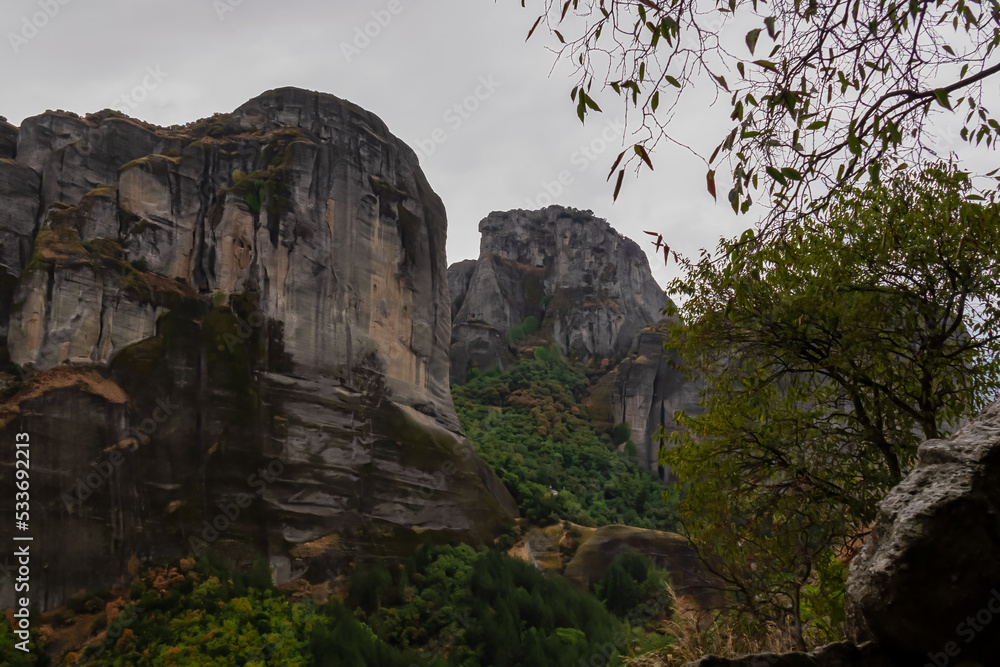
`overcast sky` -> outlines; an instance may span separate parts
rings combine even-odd
[[[545,39],[524,39],[537,14],[514,0],[66,0],[3,0],[0,16],[0,113],[16,124],[47,109],[67,109],[81,114],[111,107],[160,125],[183,123],[236,107],[268,89],[289,85],[336,94],[378,114],[395,134],[420,152],[423,171],[448,208],[448,262],[478,256],[478,222],[491,211],[541,207],[552,202],[593,211],[652,253],[644,230],[660,231],[671,246],[690,255],[752,225],[753,218],[735,216],[723,200],[716,204],[705,190],[705,163],[685,151],[664,145],[654,156],[656,172],[627,177],[619,202],[612,204],[612,185],[604,180],[622,144],[621,108],[606,105],[604,117],[591,117],[581,126],[568,95],[573,83],[565,67],[550,74],[554,59]],[[727,99],[712,107],[711,98],[694,96],[678,114],[680,137],[704,153],[710,153],[727,124]],[[663,284],[669,274],[660,257],[650,257],[655,276]],[[945,126],[944,143],[957,146],[957,129]],[[145,81],[153,84],[133,99],[122,100]]]

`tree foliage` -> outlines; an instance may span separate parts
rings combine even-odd
[[[366,617],[377,634],[400,650],[420,650],[427,654],[448,656],[448,664],[472,667],[487,664],[502,667],[576,665],[602,653],[603,647],[615,647],[603,654],[600,665],[617,653],[616,634],[621,631],[616,621],[593,595],[572,588],[562,576],[544,574],[531,564],[494,551],[477,551],[466,545],[438,547],[424,546],[401,567],[393,570],[392,581],[398,592],[397,602]]]
[[[877,501],[909,470],[922,439],[943,437],[963,419],[977,413],[1000,388],[1000,205],[971,191],[967,175],[939,163],[919,172],[901,170],[879,184],[850,189],[835,200],[824,217],[809,220],[789,242],[760,243],[751,232],[720,244],[721,264],[707,253],[670,287],[684,298],[671,339],[690,371],[706,379],[703,416],[677,415],[686,429],[672,435],[673,446],[663,457],[689,489],[681,510],[685,526],[701,549],[718,557],[717,566],[744,608],[759,618],[793,622],[801,633],[809,609],[832,609],[819,600],[803,601],[803,593],[841,577],[833,556],[847,554],[875,518]]]
[[[675,525],[675,501],[663,498],[664,488],[647,470],[616,452],[609,438],[596,432],[587,418],[586,407],[580,403],[589,382],[582,371],[539,346],[535,359],[524,360],[504,372],[491,371],[471,378],[465,386],[451,388],[459,418],[470,441],[511,492],[524,516],[540,526],[564,519],[588,526],[621,523],[638,527],[668,529]]]
[[[648,558],[636,553],[624,552],[615,555],[601,579],[594,587],[595,593],[604,603],[608,610],[620,618],[625,618],[645,601],[654,598],[669,582],[669,573],[653,565]]]
[[[621,164],[654,167],[650,155],[661,140],[684,145],[669,124],[684,95],[705,84],[731,106],[731,122],[708,159],[707,188],[716,197],[716,169],[727,162],[733,180],[727,199],[735,211],[746,213],[762,190],[770,196],[773,216],[803,210],[806,214],[829,203],[831,194],[867,175],[876,178],[888,159],[925,151],[923,126],[931,112],[954,114],[962,124],[961,137],[968,142],[992,144],[1000,133],[1000,124],[982,103],[984,84],[1000,71],[996,48],[1000,42],[1000,2],[993,0],[724,0],[685,2],[678,0],[539,0],[540,13],[528,36],[544,25],[558,41],[558,55],[576,67],[577,84],[571,94],[579,119],[598,111],[608,89],[620,98],[639,140],[616,158],[609,180]],[[624,175],[624,166],[617,175],[616,198]]]
[[[152,665],[187,665],[213,667],[282,665],[306,667],[332,665],[384,665],[388,667],[406,667],[417,662],[428,667],[442,667],[447,661],[390,646],[379,638],[335,599],[321,606],[311,600],[292,604],[271,585],[270,571],[265,564],[246,575],[229,568],[213,558],[203,558],[193,567],[164,567],[151,569],[132,582],[130,600],[109,600],[103,626],[91,626],[96,635],[74,654],[78,665],[137,667]],[[0,652],[0,663],[15,657]]]

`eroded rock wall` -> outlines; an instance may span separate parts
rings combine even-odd
[[[597,415],[602,407],[598,403],[606,404],[610,412],[611,421],[615,423],[627,422],[631,428],[631,440],[635,443],[639,462],[666,481],[671,479],[670,469],[659,465],[659,452],[668,442],[654,438],[662,425],[667,435],[679,429],[673,415],[678,409],[694,416],[702,412],[699,394],[702,384],[690,380],[678,366],[676,354],[663,348],[668,323],[660,322],[646,327],[637,335],[627,356],[597,383],[591,395],[590,403]]]
[[[947,440],[928,440],[920,446],[915,467],[882,501],[874,527],[859,555],[853,559],[847,583],[847,631],[855,641],[875,640],[887,650],[915,661],[925,659],[943,664],[994,665],[1000,657],[1000,497],[1000,402],[996,402]]]

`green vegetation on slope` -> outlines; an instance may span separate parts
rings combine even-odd
[[[520,667],[575,666],[596,656],[615,664],[624,636],[618,623],[593,595],[574,589],[562,576],[543,573],[530,564],[497,551],[477,551],[467,545],[422,548],[401,567],[390,570],[378,565],[359,572],[351,580],[347,601],[381,638],[400,650],[415,649],[448,656],[448,664],[469,667],[484,665]]]
[[[676,526],[675,501],[664,498],[662,486],[644,469],[614,450],[610,438],[595,431],[587,418],[585,406],[579,403],[589,383],[583,372],[547,352],[503,372],[491,371],[471,378],[467,385],[452,388],[457,413],[468,437],[485,461],[495,470],[515,498],[523,515],[540,526],[562,519],[589,526],[621,523],[637,527],[670,530]]]
[[[634,631],[621,625],[595,596],[573,588],[561,575],[542,573],[532,565],[499,551],[476,550],[467,545],[433,546],[426,544],[404,563],[360,565],[352,572],[344,603],[334,597],[322,604],[309,598],[297,603],[272,586],[267,564],[259,563],[246,575],[213,559],[184,560],[149,570],[133,580],[130,590],[113,595],[106,591],[71,600],[69,607],[47,612],[43,642],[34,632],[30,655],[14,649],[14,638],[6,623],[0,623],[0,665],[76,664],[83,666],[138,667],[172,665],[221,667],[279,665],[284,666],[431,667],[575,667],[579,664],[621,665],[619,655]],[[636,588],[630,580],[617,587],[628,592]]]
[[[272,586],[268,566],[258,565],[246,576],[203,559],[186,567],[157,568],[134,580],[128,600],[110,601],[105,609],[103,599],[97,600],[104,609],[91,623],[91,638],[80,650],[65,657],[67,664],[124,667],[171,665],[223,667],[277,665],[296,667],[335,665],[379,665],[405,667],[418,661],[429,667],[445,662],[423,660],[418,654],[399,650],[386,644],[335,599],[322,606],[310,600],[292,604]],[[3,644],[0,664],[18,654]],[[66,623],[74,621],[73,611],[66,610]]]

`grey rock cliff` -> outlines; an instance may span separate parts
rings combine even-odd
[[[2,117],[0,117],[0,160],[5,159],[14,159],[16,155],[17,142],[18,136],[18,129],[9,123]]]
[[[631,440],[637,445],[638,461],[663,479],[670,479],[670,471],[659,466],[659,450],[668,444],[653,438],[662,424],[667,434],[678,430],[673,414],[679,410],[694,415],[703,412],[699,399],[700,383],[690,381],[676,365],[676,354],[663,348],[667,324],[662,322],[645,327],[635,338],[629,354],[609,373],[598,381],[592,392],[590,402],[592,413],[599,416],[602,412],[603,404],[607,406],[609,421],[614,423],[627,422],[631,428]]]
[[[160,128],[109,111],[85,117],[53,112],[23,122],[14,160],[0,158],[0,190],[6,205],[0,220],[0,241],[9,307],[2,310],[9,359],[27,372],[0,406],[1,439],[26,431],[40,444],[33,452],[33,515],[42,608],[57,606],[80,588],[106,585],[124,574],[131,558],[152,562],[211,547],[242,561],[266,556],[278,582],[302,575],[319,581],[359,557],[395,558],[425,538],[490,540],[496,526],[517,512],[512,498],[460,434],[449,390],[450,303],[445,258],[446,211],[419,168],[416,155],[373,114],[333,96],[288,88],[269,91],[230,113],[180,127]],[[9,530],[12,494],[5,494],[0,506]],[[8,604],[12,590],[1,588],[0,604]]]
[[[646,256],[636,243],[618,234],[609,224],[588,211],[552,206],[538,211],[517,210],[491,213],[480,223],[481,241],[480,257],[473,266],[468,261],[451,266],[449,280],[453,291],[452,382],[463,382],[469,367],[487,368],[506,365],[512,360],[509,331],[530,316],[539,318],[542,336],[559,344],[564,354],[573,355],[582,361],[622,358],[642,328],[658,319],[667,299],[652,277]]]

